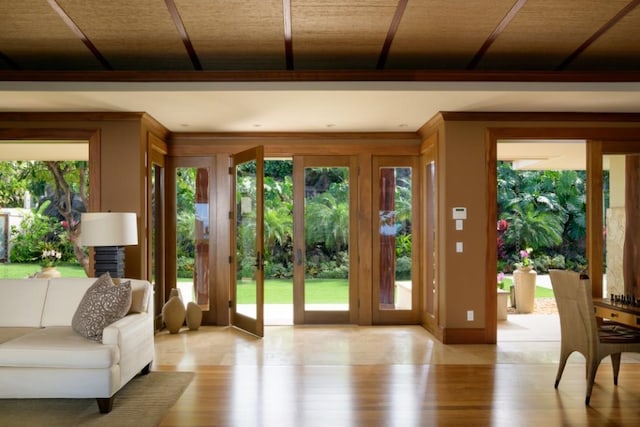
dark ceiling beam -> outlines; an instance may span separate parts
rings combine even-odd
[[[615,25],[635,8],[640,4],[640,0],[633,0],[622,9],[611,19],[607,22],[573,52],[560,64],[554,69],[557,71],[563,70],[599,38]]]
[[[0,81],[65,82],[128,82],[187,83],[210,82],[380,82],[539,82],[560,82],[565,83],[588,82],[640,82],[640,72],[532,71],[519,72],[509,71],[463,71],[419,70],[318,71],[143,71],[23,71],[0,70]]]
[[[527,0],[517,0],[516,2],[505,16],[496,27],[483,44],[466,67],[467,70],[474,70],[478,64],[493,43],[502,33],[525,4]]]
[[[186,49],[193,66],[195,70],[199,71],[203,70],[201,63],[188,34],[174,1],[172,0],[164,0],[167,7],[171,17],[178,31],[182,41]]]
[[[0,51],[0,60],[1,60],[7,64],[11,69],[16,70],[20,70],[21,68],[19,65],[8,56],[7,55]]]
[[[381,70],[385,68],[386,63],[390,49],[394,39],[403,16],[405,10],[409,0],[399,0],[391,23],[382,48],[377,62],[376,69]]]
[[[289,70],[294,70],[293,52],[292,29],[292,19],[291,0],[283,0],[283,14],[284,36],[285,51],[286,69]]]
[[[72,31],[85,45],[92,53],[97,60],[101,63],[104,69],[109,70],[113,70],[113,68],[107,60],[96,47],[82,31],[78,26],[62,7],[58,4],[56,0],[47,0],[52,9],[56,12],[65,23]]]

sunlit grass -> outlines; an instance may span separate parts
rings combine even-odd
[[[554,294],[552,289],[540,286],[536,286],[535,293],[535,298],[553,298]],[[511,284],[513,283],[511,278],[505,278],[503,282],[504,284],[504,288],[505,290],[509,290]]]
[[[29,277],[40,271],[42,268],[38,263],[7,263],[5,264],[0,264],[0,278],[16,279]],[[61,264],[56,266],[56,270],[60,271],[62,277],[87,277],[82,267],[78,264]]]

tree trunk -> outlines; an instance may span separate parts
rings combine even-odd
[[[55,161],[45,161],[44,163],[53,175],[56,188],[56,196],[58,203],[56,207],[61,216],[65,219],[67,226],[66,228],[68,237],[72,244],[74,253],[79,263],[83,268],[87,276],[90,276],[89,265],[89,259],[83,248],[80,244],[80,232],[79,223],[74,219],[72,208],[72,192],[68,182],[66,181],[65,174],[69,172],[68,168],[63,168],[61,162]],[[84,185],[85,177],[85,169],[80,169],[79,185],[80,195],[85,207],[87,205],[86,185]]]

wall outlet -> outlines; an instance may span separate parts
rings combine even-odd
[[[474,319],[474,311],[472,310],[468,310],[467,313],[467,321],[473,321]]]

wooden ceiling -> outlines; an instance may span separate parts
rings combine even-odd
[[[376,71],[383,70],[459,72],[640,72],[640,0],[264,0],[0,0],[0,72],[8,73],[63,71],[67,72],[108,71],[150,72],[237,71]]]

